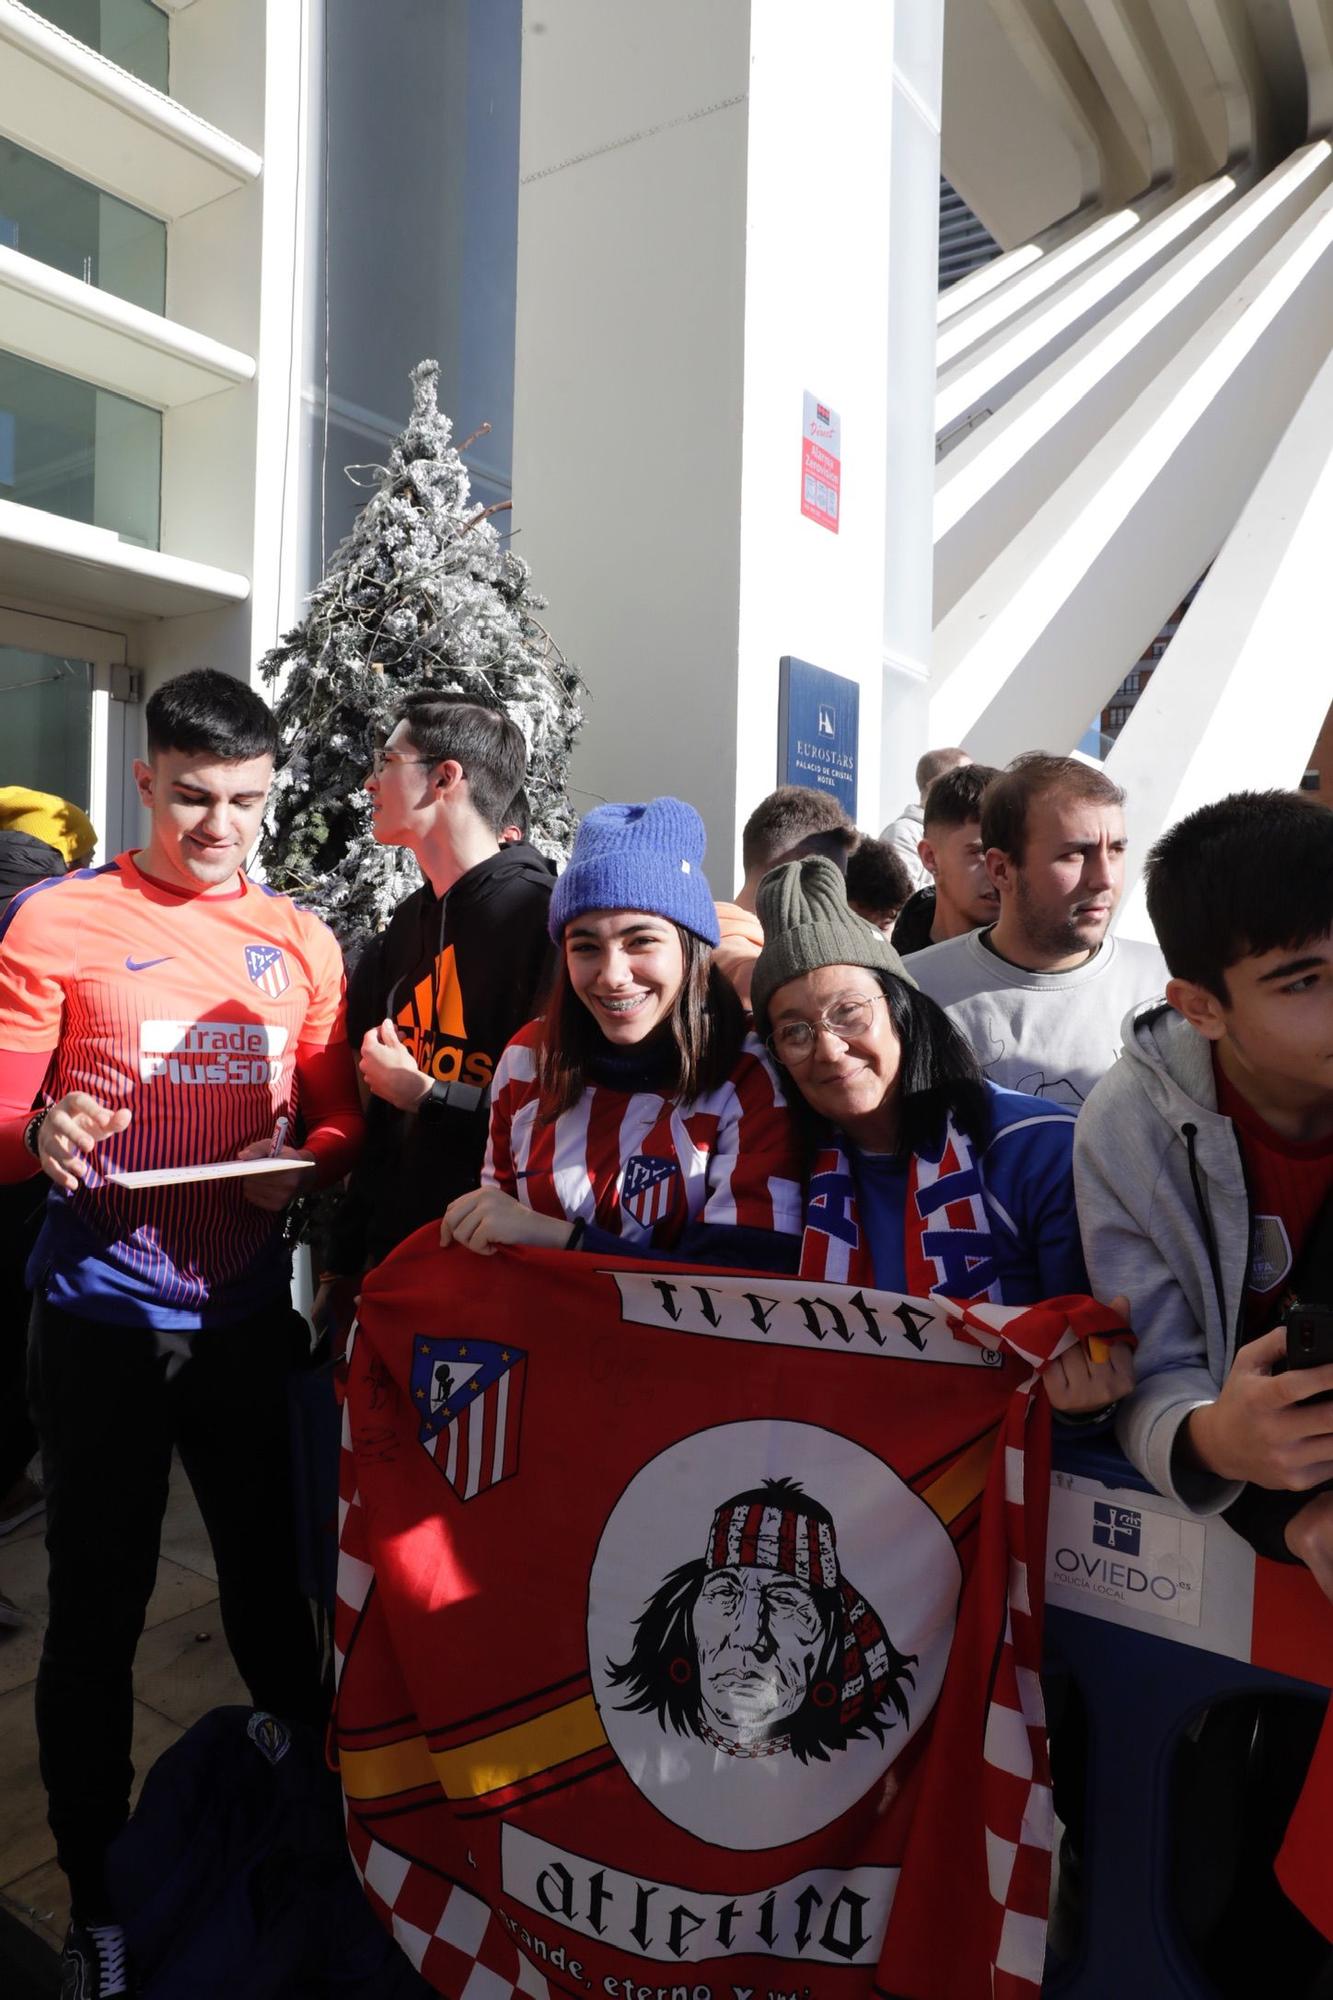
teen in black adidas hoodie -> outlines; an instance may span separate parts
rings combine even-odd
[[[526,755],[521,733],[504,715],[451,696],[424,695],[408,700],[368,779],[377,842],[409,847],[426,878],[362,955],[348,985],[348,1031],[369,1097],[366,1143],[331,1229],[314,1317],[343,1319],[360,1273],[479,1180],[488,1129],[490,1082],[501,1051],[535,1012],[550,965],[547,913],[554,880],[550,864],[524,841],[497,848],[497,835],[524,775]]]

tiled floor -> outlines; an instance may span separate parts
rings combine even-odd
[[[187,1482],[178,1466],[174,1468],[157,1582],[136,1661],[134,1760],[138,1779],[188,1725],[212,1708],[247,1700],[221,1632],[212,1555]],[[0,1587],[27,1613],[27,1624],[16,1632],[0,1630],[0,1904],[58,1950],[69,1916],[65,1881],[55,1862],[38,1771],[33,1721],[33,1689],[45,1612],[45,1555],[40,1517],[0,1541]]]

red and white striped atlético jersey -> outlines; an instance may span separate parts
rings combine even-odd
[[[504,1050],[494,1079],[489,1143],[482,1178],[539,1213],[581,1221],[662,1250],[675,1244],[687,1223],[755,1228],[798,1234],[801,1227],[800,1167],[794,1128],[777,1078],[755,1037],[748,1035],[733,1071],[723,1084],[682,1107],[658,1090],[623,1091],[590,1082],[578,1102],[555,1120],[538,1123],[537,1050],[542,1027],[536,1021],[525,1026]]]

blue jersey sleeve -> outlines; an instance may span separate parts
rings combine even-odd
[[[1074,1118],[1061,1108],[1016,1092],[994,1091],[995,1128],[982,1160],[987,1201],[997,1225],[1021,1248],[1032,1286],[1032,1300],[1088,1291],[1088,1281],[1079,1233],[1072,1171]]]

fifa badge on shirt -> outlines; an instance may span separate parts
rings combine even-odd
[[[1257,1293],[1266,1294],[1276,1289],[1291,1272],[1293,1261],[1290,1239],[1282,1217],[1277,1215],[1256,1215],[1253,1220],[1248,1285]]]
[[[282,949],[271,945],[250,944],[244,947],[246,969],[251,982],[268,997],[275,1000],[288,990],[290,982]]]

